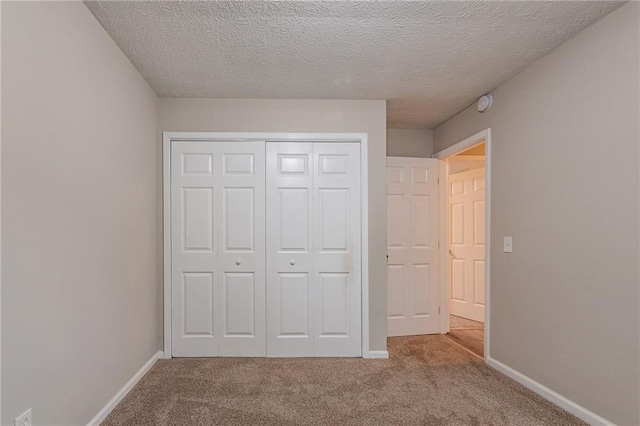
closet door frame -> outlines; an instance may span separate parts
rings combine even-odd
[[[353,142],[360,143],[361,174],[360,178],[361,208],[361,343],[363,358],[375,358],[380,357],[377,351],[372,352],[369,348],[369,267],[368,244],[368,152],[367,133],[267,133],[217,132],[163,132],[163,148],[162,152],[163,176],[163,277],[164,313],[163,328],[164,332],[163,359],[170,359],[172,355],[172,297],[171,278],[172,274],[171,237],[171,145],[173,141],[230,142],[309,142],[338,143]]]

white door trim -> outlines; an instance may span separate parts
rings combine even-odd
[[[484,361],[488,362],[490,355],[490,276],[491,262],[490,258],[491,248],[491,140],[491,129],[488,128],[465,139],[433,155],[433,157],[442,160],[481,143],[485,143],[486,190],[485,245],[485,313],[484,336]],[[440,318],[441,330],[443,334],[449,332],[449,310],[448,301],[450,297],[450,289],[448,283],[448,237],[446,222],[442,220],[440,228],[440,298],[441,314]],[[447,217],[448,199],[448,190],[440,190],[440,215],[443,219]],[[441,188],[448,188],[448,165],[445,161],[440,170]]]
[[[368,133],[274,133],[268,132],[260,133],[226,132],[163,132],[163,282],[164,304],[164,355],[166,359],[171,358],[171,226],[171,194],[170,157],[172,141],[208,141],[212,142],[221,141],[236,141],[240,142],[261,140],[269,142],[274,141],[323,142],[356,142],[361,144],[361,240],[362,314],[362,358],[371,358],[371,352],[369,348],[369,264],[368,241]]]

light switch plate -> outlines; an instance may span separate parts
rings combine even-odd
[[[29,409],[23,413],[18,417],[14,420],[14,426],[32,426],[32,414],[31,409]]]
[[[503,252],[506,253],[510,253],[513,251],[513,247],[512,238],[511,236],[505,236],[503,242]]]

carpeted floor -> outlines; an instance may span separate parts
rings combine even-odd
[[[109,416],[102,425],[406,425],[584,425],[581,421],[542,399],[457,346],[442,335],[389,338],[390,360],[334,359],[201,358],[160,360]]]

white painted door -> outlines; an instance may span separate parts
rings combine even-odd
[[[314,277],[315,345],[314,352],[316,356],[333,357],[343,356],[348,357],[361,356],[361,242],[360,145],[356,143],[313,143],[314,185]]]
[[[313,143],[267,142],[267,157],[267,288],[267,356],[276,357],[292,356],[309,357],[314,356],[313,309],[314,274],[313,267],[313,174],[311,170],[313,163]]]
[[[171,190],[172,206],[171,217],[172,239],[172,356],[218,356],[219,345],[216,328],[217,324],[214,314],[218,312],[214,304],[218,298],[216,294],[218,266],[217,259],[219,248],[215,243],[217,234],[214,225],[219,219],[214,210],[214,204],[219,202],[219,193],[215,177],[220,171],[213,168],[217,163],[218,150],[214,144],[199,142],[172,143],[171,164]]]
[[[388,336],[397,336],[439,333],[438,299],[438,159],[387,157],[387,208],[388,226],[387,233],[388,255],[387,265],[388,295]]]
[[[484,323],[485,290],[485,167],[454,174],[448,177],[449,193],[450,235],[450,264],[449,271],[451,283],[451,293],[450,310],[451,314]]]
[[[267,325],[267,356],[361,356],[361,320],[360,145],[353,143],[268,143],[267,148]]]
[[[172,241],[172,356],[264,356],[266,352],[265,298],[265,146],[264,142],[173,142],[171,155]]]

